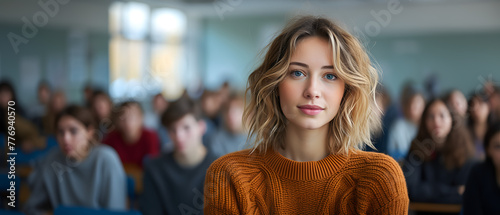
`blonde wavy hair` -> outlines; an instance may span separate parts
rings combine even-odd
[[[375,96],[378,79],[377,70],[372,66],[369,57],[359,40],[328,19],[309,16],[301,17],[288,24],[278,36],[267,46],[268,50],[261,65],[250,74],[245,95],[251,94],[245,107],[243,119],[249,130],[249,139],[254,138],[253,149],[265,152],[270,147],[276,149],[285,147],[283,140],[286,129],[287,120],[281,109],[278,94],[279,83],[286,77],[292,55],[298,42],[307,37],[315,36],[323,38],[329,41],[333,50],[333,65],[337,76],[345,82],[345,91],[337,114],[329,123],[329,148],[331,153],[342,153],[347,155],[351,151],[361,150],[367,145],[374,148],[370,136],[372,132],[380,126],[380,110],[376,103]]]

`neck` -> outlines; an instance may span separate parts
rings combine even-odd
[[[483,139],[485,134],[487,130],[487,125],[484,121],[484,123],[475,123],[473,126],[474,137],[481,139]]]
[[[73,159],[75,160],[73,161],[80,162],[86,159],[89,154],[90,150],[90,145],[85,148],[85,149],[73,156],[70,157]]]
[[[328,125],[326,125],[321,128],[313,130],[309,130],[307,129],[294,127],[293,125],[289,124],[287,127],[285,137],[284,139],[285,143],[285,149],[279,149],[278,152],[285,157],[292,160],[301,162],[310,161],[318,161],[324,158],[329,154],[327,137],[328,133]]]
[[[207,153],[207,149],[200,143],[196,145],[198,146],[191,148],[193,149],[188,149],[184,151],[175,151],[174,154],[174,158],[179,165],[186,167],[191,167],[196,166],[202,162],[205,157]]]
[[[142,130],[137,132],[131,133],[122,133],[122,137],[125,143],[128,144],[133,144],[137,142],[140,138],[142,134]]]

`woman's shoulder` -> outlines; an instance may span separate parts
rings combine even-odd
[[[391,157],[382,153],[359,151],[349,155],[350,157],[348,164],[348,168],[352,169],[353,173],[353,178],[361,182],[369,187],[367,192],[377,191],[374,194],[380,197],[381,193],[390,199],[398,196],[402,198],[407,198],[407,191],[405,179],[400,165]]]
[[[376,152],[364,151],[358,150],[360,151],[350,152],[350,155],[349,153],[350,161],[354,164],[374,166],[393,166],[395,165],[399,167],[399,165],[393,158],[388,155],[382,153]]]
[[[98,144],[94,146],[93,146],[91,150],[92,155],[93,159],[94,160],[99,163],[105,165],[116,165],[120,164],[121,166],[121,162],[117,153],[111,146],[103,144]]]
[[[472,164],[470,168],[470,172],[469,177],[483,178],[487,175],[493,175],[495,174],[494,165],[486,161],[482,161],[484,162],[477,162]]]
[[[381,175],[386,176],[395,180],[404,179],[401,166],[391,157],[385,154],[376,152],[356,151],[349,155],[350,159],[347,165],[365,178],[375,178],[379,179]]]
[[[111,146],[103,144],[98,144],[94,146],[93,146],[91,150],[95,153],[100,156],[113,157],[118,156],[116,152]]]
[[[220,157],[213,162],[210,166],[208,171],[211,172],[229,171],[236,172],[234,171],[241,172],[247,170],[251,171],[256,169],[264,163],[264,155],[256,151],[252,151],[251,149],[246,149],[239,151],[233,152]]]

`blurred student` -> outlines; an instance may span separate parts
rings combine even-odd
[[[425,108],[417,135],[413,141],[408,155],[404,163],[403,170],[405,174],[410,200],[418,202],[445,203],[450,203],[457,204],[461,203],[461,198],[466,180],[473,163],[474,149],[471,137],[465,127],[456,124],[455,116],[446,105],[443,99],[436,99],[429,102]]]
[[[161,116],[166,110],[169,106],[169,103],[161,93],[157,93],[159,94],[154,95],[152,99],[152,110],[147,112],[145,115],[144,123],[146,127],[155,131],[158,135],[160,143],[161,150],[167,152],[171,152],[173,149],[173,145],[166,129],[161,122]]]
[[[468,114],[469,112],[468,123],[468,127],[471,133],[473,138],[476,151],[475,157],[479,160],[484,160],[484,150],[483,143],[484,137],[488,128],[489,112],[489,107],[487,102],[487,98],[479,94],[474,94],[469,101],[469,106]]]
[[[417,128],[420,122],[421,117],[425,106],[425,100],[422,94],[409,89],[403,91],[401,98],[401,102],[403,117],[395,121],[389,131],[387,150],[388,154],[396,160],[401,161],[407,155],[412,141],[415,137],[417,133]]]
[[[463,93],[461,91],[457,90],[453,90],[445,96],[445,100],[447,104],[452,112],[452,113],[456,114],[464,119],[465,119],[466,114],[468,109],[468,105],[467,100]]]
[[[180,214],[203,214],[203,188],[206,170],[217,157],[202,144],[202,137],[207,128],[205,122],[202,118],[201,113],[195,102],[186,97],[183,97],[171,104],[162,117],[162,123],[168,130],[170,136],[174,144],[174,151],[169,153],[165,153],[147,163],[143,177],[144,189],[141,198],[141,210],[144,215],[157,214],[167,214],[171,215]]]
[[[477,215],[500,214],[500,136],[500,123],[497,123],[489,128],[485,136],[484,143],[484,147],[486,151],[486,157],[485,161],[474,166],[469,175],[463,199],[463,215]]]
[[[94,90],[91,84],[89,83],[87,83],[84,87],[82,91],[83,95],[83,102],[84,106],[88,108],[89,107],[91,106],[91,100],[94,93]]]
[[[117,154],[111,147],[97,143],[93,140],[94,130],[94,123],[91,113],[87,109],[77,106],[69,106],[57,115],[55,119],[56,135],[59,147],[52,150],[34,169],[28,180],[31,190],[31,194],[25,205],[24,210],[25,214],[42,214],[53,210],[60,206],[78,206],[98,209],[121,210],[126,210],[126,176]]]
[[[242,121],[243,114],[244,108],[244,101],[243,97],[236,95],[232,95],[228,100],[226,104],[223,108],[222,113],[223,124],[221,128],[219,128],[211,138],[211,145],[209,146],[214,153],[219,157],[226,154],[244,149],[248,134]]]
[[[96,125],[96,133],[97,131],[96,137],[100,138],[99,141],[102,141],[102,138],[108,133],[114,129],[114,125],[113,123],[112,116],[113,104],[111,99],[108,94],[101,90],[95,90],[92,95],[89,101],[90,103],[90,108],[95,120]]]
[[[41,81],[38,86],[37,91],[37,102],[30,107],[30,110],[29,117],[34,120],[40,120],[41,117],[45,114],[50,100],[51,94],[51,90],[50,86],[47,82],[43,81]]]
[[[55,123],[55,118],[57,114],[63,110],[66,106],[66,98],[64,92],[60,91],[58,91],[53,94],[52,95],[50,99],[48,108],[45,115],[42,117],[43,133],[46,135],[55,135],[55,127],[53,126]]]
[[[39,134],[37,127],[22,115],[23,109],[21,105],[17,99],[15,91],[12,85],[7,81],[0,81],[0,134],[4,134],[5,139],[10,131],[9,127],[13,126],[15,133],[14,135],[16,146],[23,150],[26,154],[30,152],[37,149],[41,149],[45,147],[45,138]],[[9,102],[13,102],[14,105],[9,105]],[[14,121],[10,121],[9,118],[14,119]]]
[[[409,202],[403,174],[398,164],[389,156],[379,153],[365,152],[361,150],[366,145],[372,146],[370,136],[373,129],[379,126],[379,111],[376,107],[375,92],[378,81],[378,75],[362,45],[355,37],[328,19],[308,16],[295,19],[270,43],[262,63],[249,75],[247,92],[250,92],[250,101],[244,113],[250,134],[255,136],[253,148],[228,154],[215,161],[206,172],[204,214],[407,214]]]
[[[200,100],[202,112],[207,128],[203,138],[203,143],[207,146],[211,145],[211,138],[216,132],[220,128],[221,122],[220,109],[223,104],[222,103],[221,98],[216,91],[205,90],[202,95]]]
[[[140,104],[134,101],[120,103],[117,107],[114,114],[114,122],[116,129],[112,131],[104,138],[103,143],[109,145],[115,149],[124,165],[127,164],[133,165],[141,168],[144,160],[148,156],[152,157],[156,156],[160,150],[159,140],[157,134],[153,131],[144,128],[143,123],[143,113]]]
[[[381,120],[382,124],[380,129],[376,130],[372,133],[372,141],[375,149],[366,146],[365,151],[373,151],[381,153],[388,154],[387,148],[390,130],[395,122],[401,117],[401,114],[398,105],[394,104],[393,103],[390,95],[385,87],[380,84],[377,86],[376,101],[378,106],[381,110],[382,114],[381,115]]]
[[[500,87],[496,86],[498,87],[493,87],[493,91],[492,89],[488,100],[488,102],[490,107],[491,119],[491,123],[500,122]]]

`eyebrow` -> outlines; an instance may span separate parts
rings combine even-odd
[[[295,65],[307,68],[309,68],[309,66],[307,64],[299,62],[291,62],[290,65]],[[329,66],[323,66],[322,69],[331,69],[335,68],[331,65],[327,65]]]

